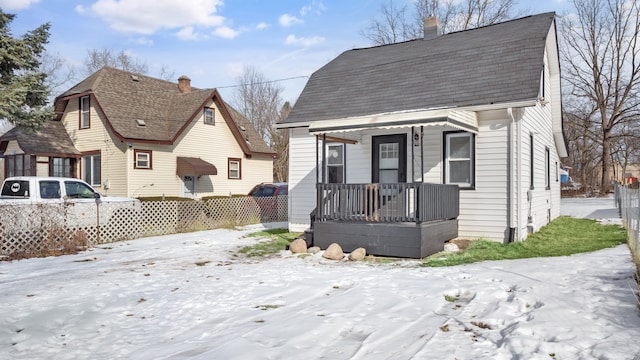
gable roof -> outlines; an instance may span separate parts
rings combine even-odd
[[[309,80],[287,119],[282,124],[334,119],[421,109],[452,108],[524,101],[537,99],[543,66],[546,38],[554,21],[555,13],[549,12],[479,28],[446,34],[430,39],[419,39],[393,44],[346,51],[314,73]]]
[[[216,89],[201,89],[193,88],[188,92],[181,92],[176,83],[162,80],[109,67],[104,67],[58,97],[55,102],[57,119],[60,119],[69,100],[81,96],[92,95],[92,102],[105,116],[107,124],[118,138],[126,142],[148,142],[166,144],[173,144],[185,130],[194,118],[200,115],[205,105],[210,101],[214,101],[217,105],[238,143],[247,155],[271,155],[275,154],[257,133],[254,127],[239,112],[229,110],[230,106],[224,102]],[[244,127],[246,131],[240,131],[240,125]],[[145,126],[140,126],[138,122],[143,122]],[[247,142],[247,137],[253,140]],[[246,133],[251,135],[241,136]]]
[[[18,142],[18,144],[25,154],[30,154],[42,156],[65,157],[80,157],[81,153],[76,149],[70,137],[62,123],[58,121],[48,121],[43,129],[35,133],[16,127],[10,130],[0,137],[0,153],[5,151],[9,141],[14,140]]]

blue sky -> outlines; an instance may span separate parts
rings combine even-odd
[[[18,16],[11,25],[11,32],[17,36],[48,21],[52,26],[48,51],[61,57],[70,65],[81,67],[89,49],[111,49],[117,52],[124,51],[148,64],[150,76],[158,76],[162,65],[174,72],[176,80],[181,74],[192,78],[192,86],[203,88],[218,88],[225,99],[229,100],[244,66],[252,66],[271,80],[289,79],[278,82],[284,89],[283,100],[295,101],[311,73],[344,51],[371,45],[360,33],[374,17],[379,14],[381,4],[387,0],[308,0],[304,1],[260,0],[0,0],[0,9]],[[555,11],[562,15],[569,8],[566,0],[519,0],[519,7],[528,14]],[[397,0],[400,6],[413,0]]]

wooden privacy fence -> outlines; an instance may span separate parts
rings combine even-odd
[[[135,239],[141,237],[205,230],[266,222],[287,221],[288,215],[287,196],[261,198],[249,197],[233,197],[191,201],[143,201],[139,211],[119,208],[119,205],[110,203],[64,204],[10,205],[0,205],[0,257],[5,257],[17,253],[25,254],[44,251],[52,247],[59,247],[70,241],[87,246]],[[69,221],[70,213],[87,215],[82,221]]]

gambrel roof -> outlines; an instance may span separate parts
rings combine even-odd
[[[422,109],[457,108],[536,100],[539,94],[547,35],[554,24],[555,13],[550,12],[474,29],[445,34],[429,39],[420,39],[393,44],[346,51],[317,71],[312,75],[287,119],[282,124],[308,123],[320,120],[335,119]]]
[[[92,95],[91,101],[104,115],[108,126],[122,142],[143,142],[165,144],[173,144],[185,130],[194,118],[201,115],[204,108],[211,101],[215,102],[225,121],[244,152],[248,155],[275,155],[274,151],[267,145],[247,119],[224,102],[216,89],[204,89],[190,88],[190,91],[182,92],[176,83],[162,80],[109,67],[104,67],[58,97],[55,102],[57,118],[61,118],[69,100],[78,97]]]

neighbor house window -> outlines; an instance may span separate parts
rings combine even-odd
[[[50,159],[50,175],[58,177],[72,177],[71,170],[72,172],[71,158],[64,158],[54,157]]]
[[[81,129],[85,129],[90,127],[90,97],[88,96],[84,96],[80,98],[80,127]]]
[[[549,147],[545,147],[545,188],[550,190],[551,176],[550,169],[551,171],[550,164],[550,151]]]
[[[235,158],[229,158],[228,161],[228,178],[231,179],[241,179],[241,159]]]
[[[148,150],[134,150],[134,155],[135,159],[134,168],[139,169],[152,169],[152,151]]]
[[[101,156],[99,151],[95,152],[85,153],[82,158],[82,179],[91,185],[98,186],[101,184]]]
[[[530,134],[529,139],[530,137],[530,150],[529,148],[530,154],[530,189],[533,190],[534,188],[534,167],[535,169],[534,162],[534,138],[533,134]]]
[[[326,163],[327,165],[327,169],[328,183],[345,183],[345,148],[344,144],[329,144],[327,147],[327,159]]]
[[[17,155],[5,155],[5,177],[18,176],[35,176],[35,169],[32,169],[32,163],[34,160],[31,155],[21,154]]]
[[[204,108],[204,123],[206,124],[215,125],[215,113],[213,108]]]
[[[450,133],[445,133],[445,157],[444,161],[445,165],[445,183],[450,184],[457,184],[461,187],[466,188],[473,188],[475,184],[474,174],[475,170],[474,157],[474,137],[472,133],[462,132],[454,132]]]

